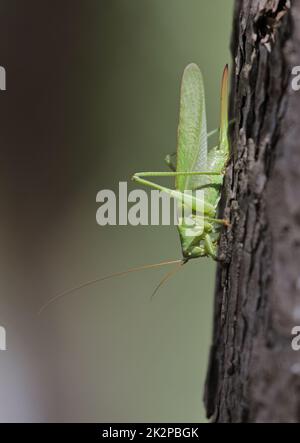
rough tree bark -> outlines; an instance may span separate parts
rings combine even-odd
[[[231,114],[237,120],[232,138],[233,158],[228,168],[223,199],[226,215],[231,221],[231,228],[222,234],[220,252],[227,260],[218,266],[215,305],[213,341],[206,385],[205,401],[208,416],[215,422],[300,422],[300,352],[293,351],[291,345],[293,327],[300,323],[300,92],[293,91],[291,85],[293,67],[300,65],[300,0],[289,1],[285,0],[236,0],[232,41],[232,51],[234,62],[231,103]]]

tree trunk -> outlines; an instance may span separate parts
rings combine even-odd
[[[217,422],[300,422],[300,354],[291,348],[292,328],[300,325],[300,126],[300,91],[292,91],[292,67],[300,65],[300,0],[289,1],[285,0],[236,0],[232,46],[232,52],[234,60],[231,101],[231,113],[235,120],[235,128],[232,135],[232,160],[228,168],[224,189],[223,203],[225,214],[231,221],[231,227],[222,233],[219,255],[226,260],[218,265],[215,303],[213,341],[206,385],[205,400],[208,417]]]

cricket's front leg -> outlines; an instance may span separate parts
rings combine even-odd
[[[207,255],[211,257],[215,260],[218,260],[217,253],[217,248],[213,243],[211,238],[209,234],[206,234],[204,239],[205,251]]]
[[[210,217],[205,217],[205,219],[211,223],[214,223],[228,227],[230,227],[230,221],[227,219],[218,219]]]

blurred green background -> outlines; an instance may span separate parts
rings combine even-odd
[[[1,235],[1,289],[0,324],[6,327],[8,350],[1,353],[0,386],[0,421],[16,421],[199,422],[206,421],[202,401],[211,335],[215,264],[206,258],[191,262],[161,289],[154,301],[150,302],[151,293],[167,269],[146,271],[86,288],[54,304],[38,318],[35,312],[54,294],[97,276],[139,265],[181,257],[181,250],[176,228],[165,227],[97,226],[96,221],[96,194],[101,189],[118,190],[118,182],[128,180],[133,172],[143,170],[163,170],[165,154],[175,151],[180,81],[184,66],[193,61],[200,65],[205,79],[208,129],[218,127],[220,81],[224,64],[230,61],[229,47],[233,0],[141,0],[35,1],[21,2],[11,0],[2,2],[0,23],[2,38],[0,43],[1,63],[7,70],[7,91],[1,94],[1,143],[3,154],[1,177],[2,220]]]

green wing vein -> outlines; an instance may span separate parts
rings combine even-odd
[[[177,147],[177,172],[201,171],[206,169],[207,161],[207,133],[205,103],[205,94],[203,80],[199,67],[193,63],[187,66],[184,71],[181,85],[180,106]],[[193,190],[203,183],[203,177],[191,176],[176,176],[176,188],[181,191],[188,190]]]

